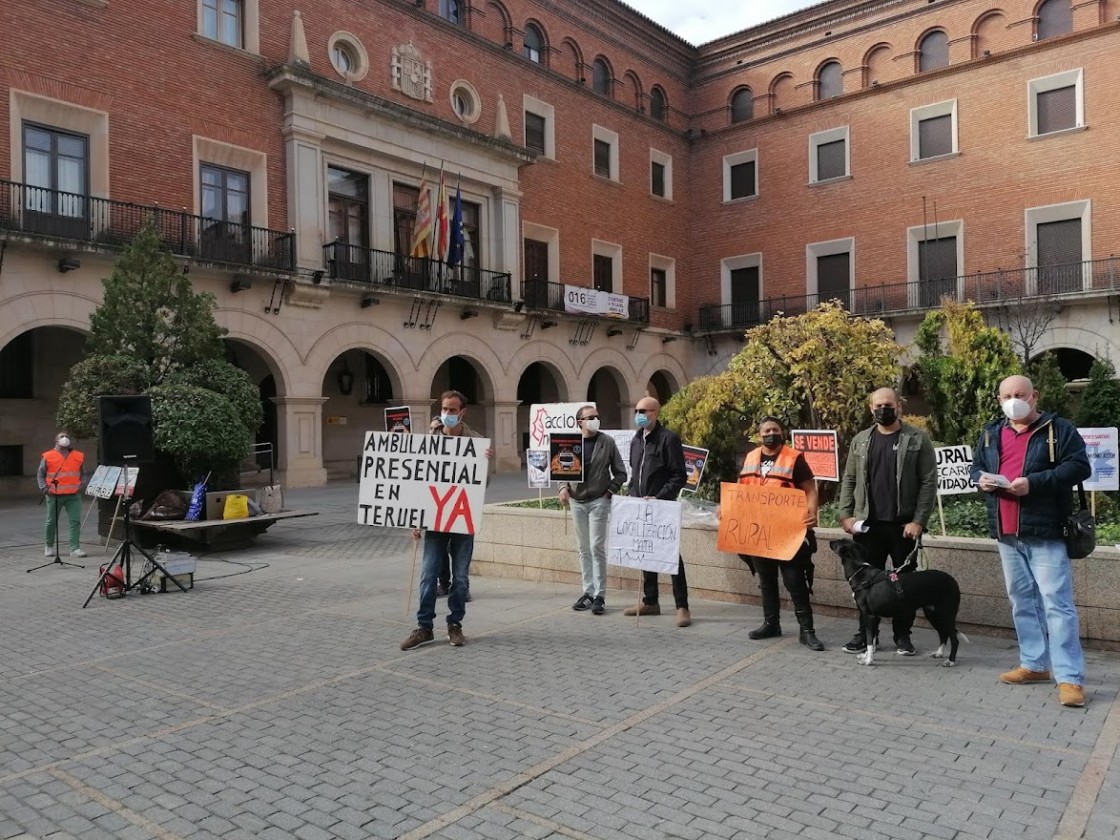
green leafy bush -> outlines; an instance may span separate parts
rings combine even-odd
[[[156,446],[172,454],[184,476],[203,476],[211,470],[219,471],[231,464],[236,464],[247,454],[251,441],[251,433],[242,421],[238,408],[227,396],[198,386],[179,384],[153,386],[148,392],[153,398],[153,425]]]

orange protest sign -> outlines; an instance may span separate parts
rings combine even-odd
[[[791,560],[795,556],[806,536],[807,499],[804,492],[798,489],[728,483],[721,483],[720,520],[717,544],[718,550],[785,561]]]

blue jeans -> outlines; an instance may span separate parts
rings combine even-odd
[[[420,599],[417,620],[418,627],[433,629],[437,596],[436,592],[442,558],[449,554],[451,559],[452,581],[447,600],[448,611],[447,624],[461,624],[465,615],[465,598],[469,584],[469,565],[473,555],[474,535],[425,531],[419,589]]]
[[[611,498],[605,495],[597,499],[588,501],[571,501],[572,515],[579,552],[583,590],[586,595],[593,598],[605,598],[608,530],[611,507]]]
[[[1020,665],[1033,671],[1051,671],[1056,682],[1084,685],[1084,660],[1079,635],[1079,620],[1073,597],[1072,567],[1063,540],[1020,538],[1004,535],[997,542],[1020,650]]]

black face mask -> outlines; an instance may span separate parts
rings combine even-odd
[[[886,426],[891,426],[897,421],[897,411],[892,407],[881,407],[876,409],[872,412],[875,420],[879,425]]]
[[[779,434],[773,434],[769,435],[763,435],[761,438],[762,443],[765,447],[773,449],[779,447],[783,442],[783,436]]]

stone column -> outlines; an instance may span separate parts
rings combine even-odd
[[[288,179],[287,192],[290,225],[295,229],[298,267],[316,270],[324,267],[324,254],[323,247],[326,243],[325,202],[326,195],[320,146],[323,136],[295,126],[289,125],[284,130]]]
[[[494,246],[492,253],[493,268],[498,271],[509,272],[511,276],[511,291],[513,299],[519,297],[521,275],[519,255],[520,254],[521,230],[520,205],[521,193],[507,188],[494,188],[495,205]]]
[[[280,467],[279,474],[281,483],[289,487],[323,486],[328,478],[322,459],[323,406],[328,400],[322,397],[275,397],[271,399],[278,407],[278,438],[280,442]]]
[[[495,453],[493,472],[503,472],[518,471],[522,468],[521,435],[522,430],[518,425],[517,420],[519,401],[494,401],[490,403],[491,411],[490,436]]]

